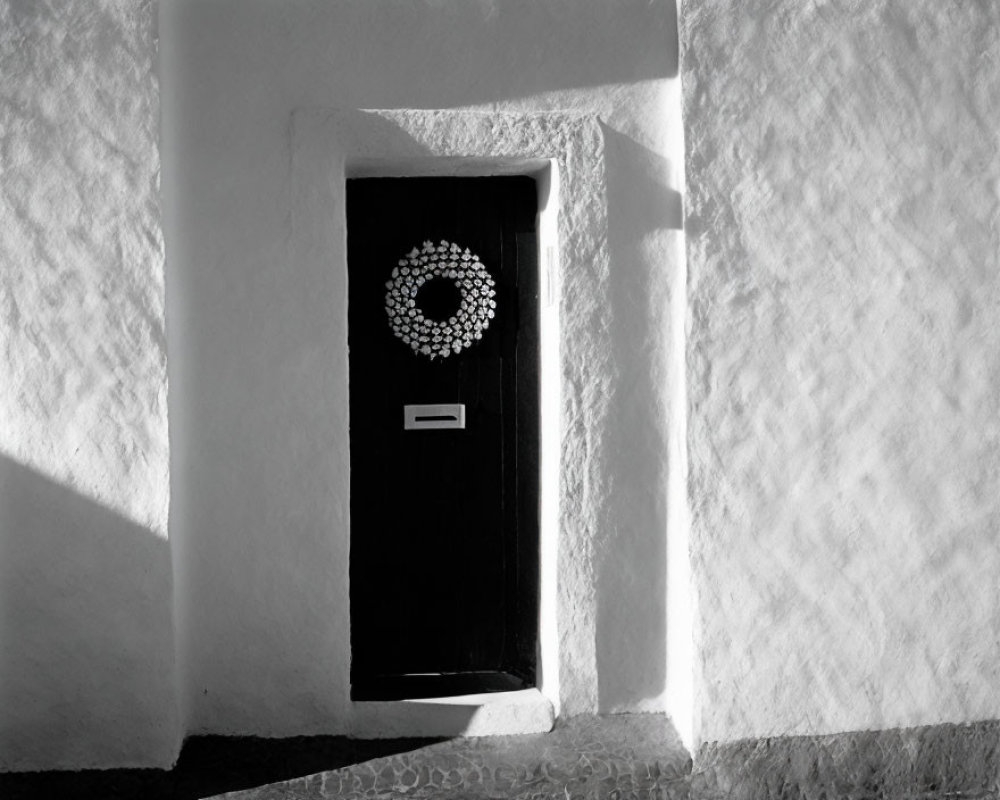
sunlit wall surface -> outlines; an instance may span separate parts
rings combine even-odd
[[[693,563],[698,597],[701,737],[710,741],[785,734],[809,734],[990,719],[1000,716],[1000,615],[998,527],[1000,520],[1000,360],[1000,246],[1000,168],[997,133],[1000,128],[1000,8],[990,3],[815,2],[687,3],[683,20],[688,206],[690,442]]]

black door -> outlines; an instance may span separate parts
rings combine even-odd
[[[347,181],[349,308],[351,508],[350,584],[353,699],[399,699],[521,688],[534,685],[537,642],[538,587],[538,400],[536,186],[532,178],[520,177],[356,179]]]

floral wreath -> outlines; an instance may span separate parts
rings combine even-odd
[[[424,241],[422,249],[414,248],[399,262],[386,283],[385,307],[392,332],[414,351],[433,359],[456,355],[482,338],[495,314],[495,281],[477,256],[453,243],[443,240],[436,246],[430,241]],[[438,278],[451,279],[460,292],[461,300],[458,310],[446,321],[438,321],[427,318],[416,304],[417,293],[426,282]]]

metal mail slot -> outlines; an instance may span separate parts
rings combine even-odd
[[[404,430],[433,429],[465,429],[465,404],[404,405]]]

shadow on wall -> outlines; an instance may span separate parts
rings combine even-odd
[[[181,738],[176,724],[169,543],[149,530],[6,457],[0,455],[0,770],[135,766],[169,766],[176,758]]]
[[[675,0],[542,0],[508,0],[385,2],[271,2],[267,0],[224,0],[210,4],[180,0],[166,5],[166,14],[176,15],[184,31],[185,59],[197,73],[208,100],[219,102],[218,86],[244,84],[255,87],[243,95],[226,96],[229,105],[261,102],[276,79],[275,65],[280,65],[282,91],[293,107],[324,103],[344,107],[395,108],[441,108],[533,97],[549,92],[676,77],[678,73],[677,13]],[[326,99],[321,101],[310,87],[321,86]]]
[[[616,484],[601,529],[606,537],[598,551],[597,582],[597,658],[599,681],[599,706],[602,711],[642,708],[645,701],[653,708],[666,688],[666,571],[668,411],[666,348],[661,340],[669,330],[670,286],[666,272],[682,226],[682,196],[670,186],[671,162],[623,135],[603,125],[606,149],[609,252],[613,277],[607,315],[618,373],[608,430],[608,470]]]

